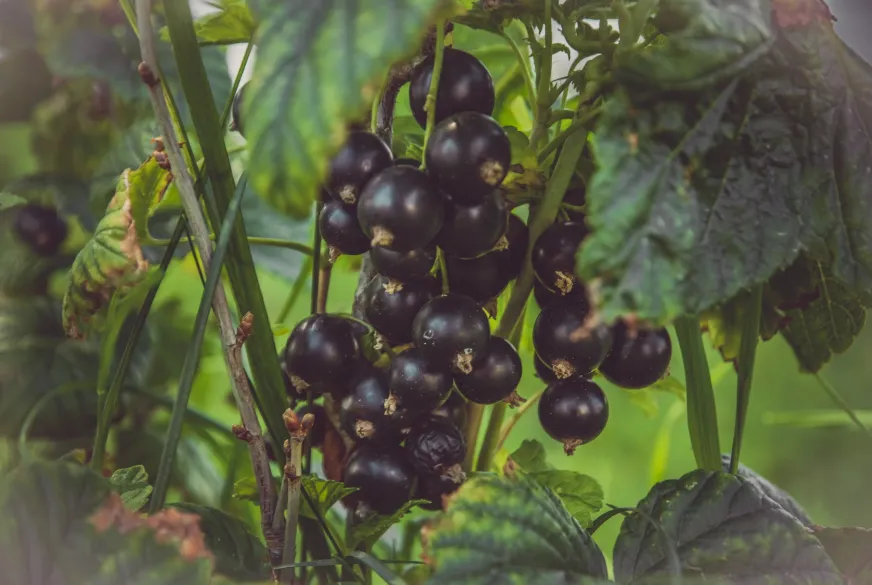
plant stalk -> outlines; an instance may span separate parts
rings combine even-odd
[[[289,565],[296,562],[296,541],[301,495],[303,447],[306,437],[314,421],[313,414],[307,414],[300,420],[292,409],[287,409],[283,416],[290,439],[285,443],[286,461],[284,472],[284,483],[287,487],[287,520],[285,526],[282,565]],[[283,568],[280,575],[280,582],[287,585],[293,585],[295,573],[294,568]]]
[[[744,430],[749,402],[758,341],[762,307],[763,285],[759,284],[752,289],[743,322],[737,369],[737,402],[735,424],[730,463],[730,472],[736,474],[738,467]]]
[[[437,96],[441,75],[444,53],[445,20],[439,19],[436,24],[434,59],[434,64],[424,108],[427,114],[424,140],[423,147],[425,151],[434,127],[435,123],[437,100]],[[421,162],[421,169],[426,168],[426,155]]]
[[[527,400],[524,404],[519,407],[517,411],[507,423],[502,427],[495,451],[502,449],[511,432],[523,416],[539,402],[545,390],[543,390],[536,393]]]

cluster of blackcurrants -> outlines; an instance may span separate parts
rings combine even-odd
[[[49,207],[34,203],[29,203],[18,207],[13,225],[14,231],[18,238],[34,252],[40,256],[47,257],[52,256],[58,252],[67,236],[68,230],[66,222],[54,208]]]

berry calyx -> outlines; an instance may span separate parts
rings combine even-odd
[[[458,484],[462,483],[465,478],[461,465],[466,455],[466,442],[462,431],[450,421],[440,418],[432,418],[421,424],[415,425],[406,439],[405,448],[410,461],[417,472],[421,475],[441,476]]]
[[[299,391],[311,387],[329,390],[335,392],[344,389],[349,365],[359,358],[359,347],[352,328],[348,320],[325,314],[315,314],[304,319],[296,326],[289,336],[285,351],[286,368],[292,385]]]
[[[17,209],[14,221],[14,229],[19,239],[38,255],[46,257],[54,255],[63,243],[67,236],[67,224],[54,209],[34,204],[26,204]]]
[[[389,378],[390,397],[384,402],[384,411],[391,416],[402,414],[405,422],[414,418],[425,415],[442,405],[448,398],[453,386],[452,375],[448,368],[428,360],[418,348],[411,348],[393,358],[391,364]]]
[[[654,330],[630,332],[624,322],[620,322],[613,327],[614,339],[611,350],[598,369],[609,381],[620,387],[630,389],[641,389],[652,385],[666,374],[672,355],[672,344],[667,330],[663,328]]]
[[[540,422],[543,428],[552,438],[563,443],[566,454],[571,455],[578,446],[588,443],[597,437],[606,426],[609,413],[608,402],[601,388],[591,380],[579,377],[551,382],[540,399],[538,411]]]
[[[490,335],[490,329],[487,317],[477,302],[469,297],[454,293],[450,293],[433,299],[423,306],[413,321],[413,339],[423,355],[435,363],[441,364],[463,373],[470,373],[473,369],[473,362],[486,354]]]
[[[532,255],[532,265],[537,276],[547,288],[564,296],[570,294],[579,283],[575,273],[576,254],[581,243],[588,231],[583,222],[579,221],[569,221],[551,225],[542,233],[533,246]]]
[[[611,347],[612,339],[611,328],[593,317],[586,304],[573,304],[565,303],[546,307],[540,312],[533,329],[533,343],[536,353],[555,373],[559,379],[588,374],[602,363]]]
[[[485,195],[500,185],[507,174],[511,160],[511,147],[509,139],[502,127],[489,116],[476,112],[463,112],[446,118],[434,128],[426,147],[425,158],[428,171],[451,197],[454,205],[475,205],[480,203]]]
[[[327,190],[339,201],[347,205],[353,205],[357,203],[361,193],[368,182],[378,174],[393,164],[393,156],[389,147],[376,135],[368,132],[354,131],[349,134],[345,144],[331,161],[327,184]]]
[[[368,183],[360,198],[357,211],[360,224],[373,246],[383,246],[399,251],[409,251],[428,246],[442,228],[445,211],[442,196],[426,174],[412,166],[394,166],[385,170]]]
[[[400,252],[380,246],[373,247],[370,253],[370,259],[376,271],[383,276],[402,282],[409,282],[423,280],[431,278],[431,270],[436,260],[437,254],[435,244],[426,247],[405,252]]]
[[[395,436],[394,429],[389,417],[385,415],[384,401],[389,397],[389,382],[387,372],[367,364],[361,367],[350,384],[349,391],[340,404],[340,421],[346,434],[357,441],[364,440],[382,440]]]
[[[329,247],[329,258],[331,262],[336,260],[340,254],[351,255],[363,254],[370,249],[370,241],[361,229],[355,212],[337,201],[330,201],[324,205],[319,215],[318,227],[325,242]]]
[[[436,244],[448,254],[464,259],[475,258],[491,251],[506,232],[509,219],[508,207],[503,197],[497,189],[485,195],[480,204],[468,206],[451,204],[446,205],[446,211],[443,226],[436,238]]]
[[[534,298],[539,307],[542,308],[557,304],[583,304],[587,307],[587,289],[579,282],[574,285],[569,293],[565,294],[550,289],[540,281],[537,277],[534,281],[534,286],[533,290]]]
[[[348,497],[352,502],[365,504],[379,514],[390,514],[398,510],[410,497],[415,477],[414,469],[407,459],[406,453],[401,447],[388,444],[378,444],[368,442],[359,444],[349,457],[343,472],[342,481],[347,486],[359,489]]]
[[[495,101],[495,91],[492,77],[481,61],[467,52],[451,48],[444,48],[443,60],[436,100],[435,118],[437,123],[454,114],[469,111],[478,112],[490,116],[493,112]],[[413,116],[421,127],[425,128],[427,114],[424,108],[429,91],[435,59],[431,54],[414,69],[409,87],[409,100]]]
[[[439,282],[433,277],[418,281],[402,283],[378,274],[367,286],[364,292],[363,305],[365,318],[373,327],[392,346],[400,345],[413,342],[412,325],[417,314],[426,303],[440,294]]]
[[[520,357],[510,342],[503,338],[497,337],[491,337],[487,352],[472,371],[468,374],[455,374],[455,381],[458,390],[466,399],[479,404],[493,404],[507,399],[514,393],[522,377],[522,365]]]

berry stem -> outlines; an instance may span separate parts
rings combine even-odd
[[[736,474],[738,467],[743,435],[748,409],[759,334],[762,305],[763,286],[759,284],[752,289],[748,300],[747,311],[744,316],[737,368],[737,403],[735,419],[735,424],[730,463],[730,472]]]
[[[435,38],[434,65],[427,96],[424,107],[427,114],[426,126],[423,147],[425,151],[435,123],[437,94],[440,80],[444,53],[444,29],[445,25],[444,20],[440,19],[435,23],[436,31]],[[426,157],[423,158],[420,168],[423,170],[426,166]]]
[[[598,106],[589,110],[577,118],[564,130],[542,148],[537,157],[539,162],[543,162],[555,151],[566,142],[568,138],[577,132],[588,129],[591,125],[592,121],[601,113],[602,108]]]
[[[309,256],[313,256],[313,250],[310,246],[295,241],[285,240],[277,238],[255,237],[248,237],[247,240],[250,245],[254,245],[283,248],[296,251]],[[168,246],[172,240],[152,239],[143,242],[143,245],[162,246]],[[211,232],[209,236],[211,240],[217,239],[217,235]],[[190,239],[195,242],[195,237]]]
[[[516,412],[502,428],[494,452],[497,452],[504,447],[505,442],[513,429],[524,415],[528,411],[539,402],[545,390],[541,390],[533,395],[518,408]]]
[[[277,323],[284,323],[302,293],[303,287],[307,279],[312,272],[313,264],[312,256],[307,258],[296,278],[290,292],[281,309],[278,316]]]
[[[533,111],[536,107],[537,99],[535,86],[533,81],[529,56],[524,54],[521,50],[517,42],[507,33],[503,30],[500,34],[509,44],[517,59],[524,81],[528,105]]]
[[[449,282],[447,270],[447,264],[445,258],[445,254],[441,248],[437,248],[437,261],[441,277],[442,290],[442,294],[447,294],[449,291]]]

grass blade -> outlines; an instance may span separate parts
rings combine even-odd
[[[386,564],[368,553],[363,551],[353,551],[348,556],[358,561],[367,566],[371,569],[389,585],[406,585],[405,581],[388,568]]]
[[[748,308],[742,326],[742,334],[738,359],[737,402],[735,425],[730,462],[730,472],[735,474],[738,470],[739,460],[750,395],[757,346],[759,338],[759,330],[762,307],[762,299],[763,287],[761,283],[751,291]]]
[[[710,471],[722,470],[715,399],[705,352],[703,345],[698,321],[695,316],[677,318],[674,325],[683,357],[686,380],[687,395],[688,425],[693,450],[698,467]]]
[[[819,373],[815,373],[815,378],[830,398],[850,419],[858,428],[868,436],[872,437],[869,429],[843,396]]]
[[[244,180],[239,185],[221,228],[196,317],[191,341],[185,359],[165,444],[161,456],[149,509],[150,514],[162,508],[165,499],[176,451],[181,435],[182,427],[195,376],[197,372],[204,337],[215,291],[221,279],[223,261],[227,252],[232,232],[232,226],[239,212],[246,185]]]

